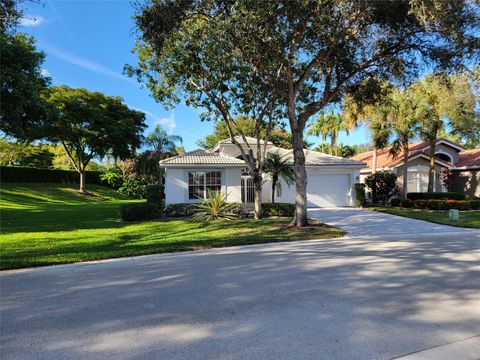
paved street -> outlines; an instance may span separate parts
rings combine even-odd
[[[2,338],[0,358],[6,359],[299,359],[389,359],[457,341],[470,339],[456,345],[461,351],[480,331],[480,233],[474,231],[452,233],[441,236],[403,235],[396,240],[351,236],[343,239],[297,242],[210,250],[193,253],[157,255],[95,263],[60,266],[1,273],[1,324]],[[446,353],[440,346],[438,352]]]

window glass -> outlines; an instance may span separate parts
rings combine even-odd
[[[215,171],[213,172],[189,172],[188,186],[189,192],[189,199],[193,199],[204,198],[208,196],[208,191],[221,191],[221,171]]]

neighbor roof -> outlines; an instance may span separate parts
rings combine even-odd
[[[213,164],[220,165],[243,165],[246,163],[242,160],[230,156],[224,155],[210,151],[201,149],[199,149],[180,155],[176,156],[160,161],[161,165],[195,165]]]
[[[459,153],[459,160],[455,165],[458,167],[480,166],[480,149],[470,149],[472,150],[467,150],[463,152]]]
[[[248,144],[257,144],[257,139],[255,138],[249,137],[245,137],[245,140],[246,138]],[[229,138],[228,138],[218,142],[217,145],[220,144],[233,144],[232,140]],[[242,136],[235,136],[234,138],[236,142],[241,143],[245,143]],[[263,144],[265,143],[264,140],[260,140],[260,143]],[[267,144],[273,144],[272,142],[268,141]]]

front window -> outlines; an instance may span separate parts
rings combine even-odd
[[[410,192],[427,192],[428,186],[428,172],[420,171],[409,171],[408,174],[408,178],[407,191]]]
[[[211,172],[189,172],[188,187],[189,185],[189,199],[208,198],[208,191],[221,191],[221,172],[217,171]]]

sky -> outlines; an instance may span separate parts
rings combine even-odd
[[[197,148],[196,141],[212,132],[214,122],[201,122],[200,117],[200,110],[180,104],[173,109],[166,109],[152,98],[147,90],[134,80],[123,75],[122,71],[125,64],[136,65],[136,55],[131,52],[135,39],[135,27],[132,17],[134,10],[131,1],[116,0],[108,1],[72,1],[66,0],[60,1],[44,0],[39,4],[26,2],[24,6],[24,16],[18,30],[34,36],[37,42],[37,48],[47,54],[42,68],[43,72],[51,77],[53,85],[66,85],[76,88],[85,88],[91,91],[98,91],[113,96],[121,96],[129,107],[144,112],[147,118],[147,133],[159,124],[170,133],[179,135],[183,138],[185,149],[189,151]],[[346,144],[359,144],[369,142],[368,132],[361,128],[348,134],[341,133],[338,141]],[[319,139],[312,137],[308,139],[314,143],[319,143]]]

